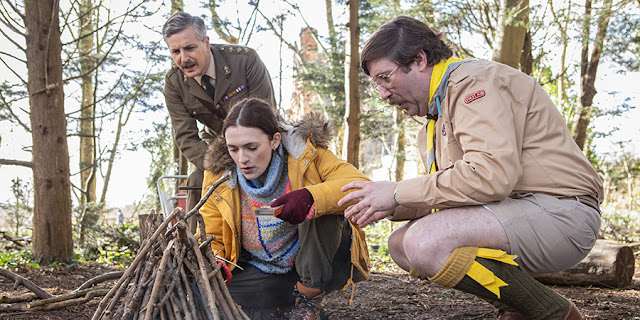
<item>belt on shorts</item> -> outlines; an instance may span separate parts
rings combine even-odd
[[[559,198],[557,199],[564,200],[577,200],[582,203],[596,210],[600,215],[601,213],[599,206],[599,202],[597,198],[595,196],[591,195],[578,195],[576,196],[557,197]]]

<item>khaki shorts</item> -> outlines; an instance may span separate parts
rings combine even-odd
[[[510,254],[518,255],[516,261],[522,270],[532,273],[544,273],[564,270],[580,262],[590,251],[595,244],[601,223],[600,215],[597,210],[584,204],[573,198],[569,199],[560,199],[545,194],[535,193],[527,193],[499,202],[487,204],[483,206],[493,212],[503,226],[508,238],[510,246]]]

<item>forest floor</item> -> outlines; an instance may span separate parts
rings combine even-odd
[[[356,284],[353,299],[353,305],[349,305],[351,289],[335,292],[325,297],[324,308],[330,319],[496,319],[497,312],[491,305],[471,295],[454,290],[442,288],[428,281],[422,281],[409,277],[407,273],[389,263],[384,272],[374,272],[368,280]],[[554,286],[553,288],[574,302],[585,319],[640,319],[640,255],[636,255],[636,267],[633,282],[626,288],[609,288],[570,286]],[[116,269],[95,265],[81,265],[75,268],[48,269],[21,268],[13,271],[26,278],[53,295],[59,295],[78,288],[81,284],[95,276],[111,271]],[[0,312],[0,319],[49,319],[53,320],[82,319],[90,319],[101,300],[97,298],[85,303],[58,310],[43,312]],[[29,292],[25,287],[14,289],[12,280],[0,276],[0,298],[15,296]]]

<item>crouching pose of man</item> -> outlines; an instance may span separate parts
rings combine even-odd
[[[497,307],[500,319],[582,319],[578,310],[569,300],[535,280],[529,273],[555,272],[571,267],[583,259],[595,244],[601,221],[599,207],[603,194],[602,183],[595,170],[572,139],[563,119],[549,97],[535,79],[510,67],[490,61],[456,59],[441,37],[420,21],[407,17],[398,17],[379,28],[364,46],[361,56],[361,66],[377,87],[382,99],[414,116],[426,117],[425,125],[418,133],[418,146],[428,174],[416,178],[399,181],[353,182],[343,187],[343,191],[356,189],[337,204],[355,203],[345,211],[345,216],[362,227],[384,218],[410,221],[393,232],[389,239],[389,250],[394,261],[413,276],[476,295]]]

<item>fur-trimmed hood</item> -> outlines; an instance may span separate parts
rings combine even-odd
[[[298,160],[306,148],[306,141],[308,138],[314,146],[322,148],[328,148],[331,141],[335,135],[335,124],[320,112],[311,112],[303,116],[301,120],[295,123],[291,124],[280,123],[282,138],[281,142],[288,153]],[[204,169],[216,173],[222,170],[229,170],[234,169],[235,165],[228,151],[224,137],[220,134],[209,146],[204,158]]]

